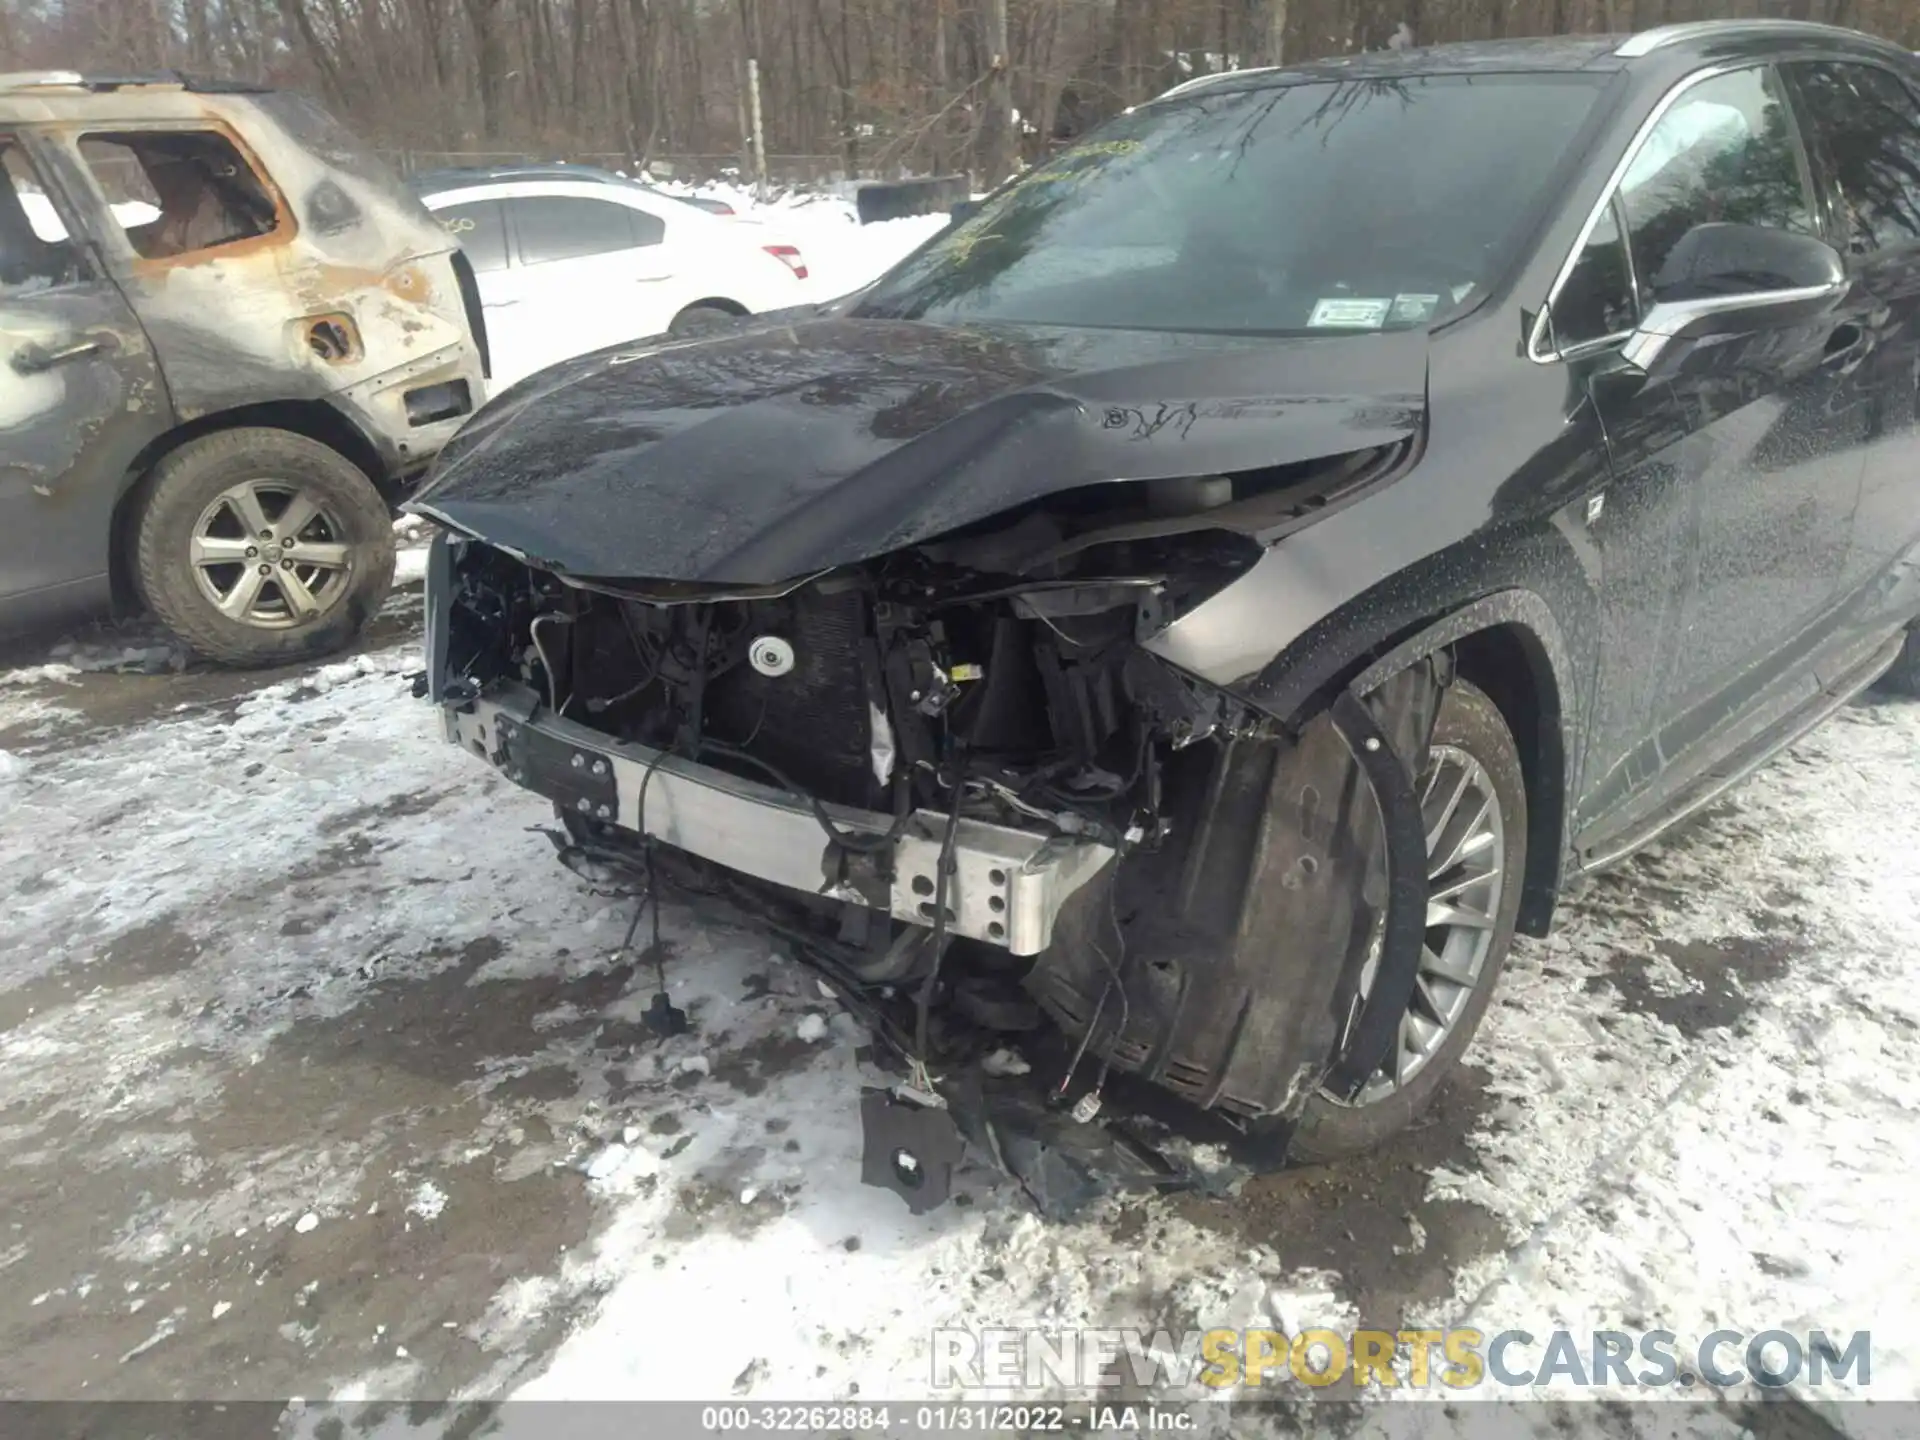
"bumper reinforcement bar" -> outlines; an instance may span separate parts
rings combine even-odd
[[[530,688],[500,684],[476,700],[448,703],[444,713],[447,738],[482,756],[517,784],[548,798],[576,817],[639,833],[641,786],[652,769],[646,797],[646,833],[668,845],[771,883],[887,911],[898,920],[931,927],[935,871],[947,817],[924,810],[912,816],[889,857],[850,853],[830,841],[807,798],[610,736],[551,713]],[[1061,907],[1115,856],[1112,847],[1083,837],[1060,837],[963,817],[955,834],[954,871],[947,886],[947,931],[1027,956],[1045,950]],[[879,836],[893,829],[893,816],[829,805],[826,813],[842,831]]]

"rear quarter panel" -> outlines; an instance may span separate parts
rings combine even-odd
[[[279,224],[270,234],[176,257],[142,259],[116,226],[97,236],[110,270],[134,305],[160,358],[179,416],[188,421],[259,401],[349,397],[365,422],[387,436],[407,429],[397,387],[469,377],[476,403],[482,396],[478,354],[469,334],[451,258],[453,244],[414,198],[328,128],[325,116],[293,96],[238,97],[129,92],[129,97],[95,97],[52,130],[66,182],[103,206],[105,198],[76,148],[82,135],[104,131],[211,129],[227,137],[247,159],[275,201]],[[360,343],[343,356],[323,357],[308,344],[309,324],[324,316],[349,316]],[[93,101],[119,98],[127,114]]]

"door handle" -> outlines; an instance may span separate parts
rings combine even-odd
[[[60,365],[107,352],[117,347],[117,341],[111,335],[99,335],[52,349],[30,343],[20,348],[12,358],[12,368],[18,373],[25,375],[44,373]]]

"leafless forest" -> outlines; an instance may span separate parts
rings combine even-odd
[[[1739,15],[1770,15],[1855,25],[1920,49],[1920,0],[0,0],[0,70],[59,66],[124,71],[169,67],[306,88],[322,96],[363,134],[412,165],[511,155],[650,162],[706,173],[738,162],[748,142],[747,57],[757,60],[765,150],[776,177],[972,171],[981,181],[1192,73],[1403,44],[1580,31],[1629,31],[1665,22]]]

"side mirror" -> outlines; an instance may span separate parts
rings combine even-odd
[[[1675,350],[1675,342],[1735,333],[1751,327],[1765,315],[1783,320],[1823,308],[1846,292],[1848,283],[1843,259],[1835,249],[1818,238],[1777,229],[1731,223],[1700,224],[1682,236],[1650,283],[1655,299],[1622,352],[1625,361],[1648,373]]]
[[[1681,302],[1718,296],[1752,295],[1842,284],[1846,274],[1840,253],[1817,237],[1777,229],[1733,223],[1709,223],[1694,227],[1682,236],[1650,283],[1657,303]]]
[[[950,207],[950,224],[958,224],[970,218],[980,209],[981,202],[973,199],[967,199],[956,203]]]

